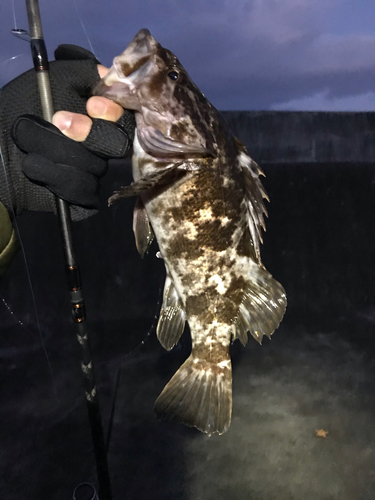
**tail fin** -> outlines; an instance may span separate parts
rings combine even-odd
[[[164,418],[182,423],[195,428],[210,435],[214,433],[223,434],[228,430],[231,421],[232,403],[232,371],[229,353],[219,362],[211,362],[204,359],[195,357],[193,352],[168,383],[156,401],[154,409],[159,419]]]

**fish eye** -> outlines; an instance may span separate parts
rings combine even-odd
[[[173,70],[168,73],[168,75],[172,80],[176,81],[179,77],[179,73],[177,71]]]

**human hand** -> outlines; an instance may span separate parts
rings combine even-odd
[[[97,119],[101,119],[113,122],[117,122],[124,113],[124,109],[119,105],[104,97],[96,96],[89,98],[86,104],[86,109],[89,116],[83,114],[66,111],[59,111],[53,115],[52,123],[61,130],[64,135],[76,141],[81,142],[86,140],[90,132],[93,123],[92,118]],[[100,78],[104,78],[109,69],[102,65],[96,65]]]
[[[5,169],[0,169],[0,200],[10,210],[11,206],[17,215],[23,210],[56,211],[53,193],[70,202],[73,220],[79,220],[93,214],[99,203],[98,193],[100,177],[106,172],[108,158],[122,158],[128,153],[134,133],[134,117],[130,112],[102,97],[90,97],[91,89],[108,70],[98,62],[91,52],[76,46],[65,45],[58,47],[55,53],[56,61],[50,62],[50,76],[54,107],[57,112],[52,119],[57,128],[41,119],[40,99],[33,70],[23,74],[5,86],[0,93],[0,145],[2,150]]]

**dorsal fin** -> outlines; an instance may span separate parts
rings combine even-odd
[[[246,147],[239,139],[235,138],[235,143],[238,153],[238,158],[243,174],[245,184],[248,210],[248,220],[250,232],[258,262],[261,266],[260,251],[260,243],[262,243],[262,229],[265,231],[264,215],[268,216],[266,208],[263,199],[269,199],[265,190],[259,178],[260,174],[264,176],[263,172],[256,162],[252,160],[247,151]]]

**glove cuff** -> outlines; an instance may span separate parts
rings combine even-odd
[[[54,53],[56,60],[69,60],[67,61],[76,60],[93,60],[96,64],[100,64],[95,55],[90,51],[82,47],[76,45],[70,44],[62,44],[57,47]]]

